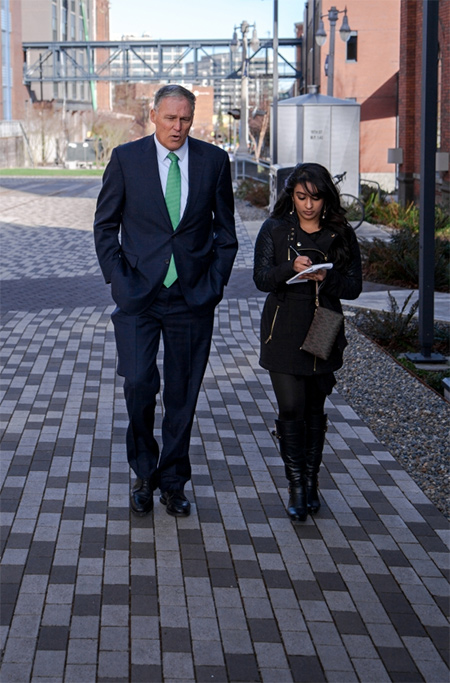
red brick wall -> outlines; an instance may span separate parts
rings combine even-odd
[[[403,150],[403,163],[400,171],[412,173],[414,168],[414,144],[408,144],[414,141],[416,117],[417,112],[415,99],[416,93],[416,82],[417,78],[416,69],[417,65],[415,57],[416,45],[416,29],[417,23],[416,16],[419,5],[416,0],[403,0],[401,4],[400,64],[399,75],[399,145]]]
[[[400,66],[399,79],[399,145],[403,150],[403,163],[399,168],[399,194],[401,202],[418,201],[420,193],[420,157],[421,147],[420,143],[421,111],[422,25],[422,3],[415,0],[402,0],[401,5]],[[439,112],[441,138],[440,150],[450,152],[450,117],[448,104],[450,100],[450,42],[448,38],[450,29],[450,2],[446,1],[439,3],[439,32],[438,36],[441,58]],[[448,202],[448,189],[449,173],[441,174],[443,184],[437,183],[438,201]],[[443,189],[444,195],[440,196]]]
[[[95,9],[96,13],[96,33],[95,40],[102,41],[110,40],[109,29],[109,0],[97,0]],[[97,82],[97,101],[98,109],[102,111],[107,111],[111,110],[111,84],[108,82]],[[102,63],[108,59],[108,50],[96,50],[96,57],[97,63]]]

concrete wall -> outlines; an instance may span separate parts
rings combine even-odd
[[[20,137],[14,137],[10,138],[0,138],[0,168],[25,167],[24,139]]]
[[[22,7],[22,39],[24,42],[45,41],[52,41],[52,18],[51,11],[52,5],[51,0],[19,0]],[[43,84],[42,89],[38,83],[32,84],[33,98],[39,99],[50,100],[54,98],[53,85],[49,83]],[[39,60],[39,53],[34,53],[33,58]],[[58,28],[60,23],[60,19],[58,15]],[[58,40],[62,39],[58,35]]]

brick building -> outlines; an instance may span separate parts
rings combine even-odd
[[[0,25],[1,56],[0,83],[0,120],[11,121],[23,118],[26,100],[29,96],[23,82],[22,19],[22,6],[20,2],[9,0],[1,0]]]
[[[13,0],[2,0],[14,4],[21,4],[21,39],[25,42],[47,41],[62,42],[109,40],[109,0]],[[75,79],[64,82],[47,81],[41,86],[34,83],[30,88],[31,101],[38,100],[54,101],[55,106],[62,103],[67,111],[97,110],[99,108],[108,111],[111,107],[111,87],[109,83],[81,81]],[[67,60],[61,55],[60,72],[67,76],[78,75],[70,60],[71,54],[69,50]],[[86,53],[73,49],[73,59],[88,70]],[[108,58],[107,50],[94,54],[97,61],[101,62]],[[38,60],[40,56],[39,51],[31,51],[28,60]],[[43,71],[47,69],[47,63],[43,63]]]
[[[415,0],[401,0],[400,62],[399,83],[399,126],[398,147],[402,150],[403,162],[399,166],[399,198],[405,204],[411,201],[418,201],[420,192],[420,149],[422,66],[422,3]],[[438,77],[437,150],[449,154],[450,148],[450,2],[446,0],[439,3],[438,50]],[[449,207],[449,169],[438,171],[436,175],[436,187],[437,201]]]
[[[95,15],[95,40],[102,41],[107,41],[110,39],[109,20],[109,0],[96,0],[94,9]],[[99,82],[96,84],[97,96],[97,106],[100,111],[107,111],[111,110],[112,104],[112,92],[111,83],[107,82]],[[97,62],[102,63],[109,58],[109,50],[96,50],[96,56]]]
[[[149,113],[156,91],[161,87],[162,83],[150,83],[141,82],[137,83],[126,83],[116,84],[114,88],[114,111],[122,114],[131,116],[134,120],[130,137],[137,138],[154,132],[154,126],[149,119]],[[191,131],[191,136],[211,142],[212,138],[214,116],[214,86],[199,86],[183,82],[183,86],[192,91],[196,97],[196,104],[194,121]]]
[[[76,110],[91,109],[94,101],[96,109],[111,110],[111,83],[101,82],[94,84],[93,91],[85,81],[76,81],[65,83],[55,83],[32,84],[28,90],[23,83],[23,57],[22,42],[109,40],[109,0],[35,0],[1,0],[0,26],[1,30],[0,39],[2,69],[0,71],[0,121],[22,120],[30,103],[43,101],[52,102],[56,105],[63,102],[67,110]],[[108,52],[99,50],[95,55],[99,62],[108,58]],[[31,58],[38,61],[41,55],[45,60],[41,50],[33,53]]]
[[[334,97],[353,100],[361,104],[360,144],[360,177],[377,181],[387,190],[393,190],[395,186],[395,168],[387,162],[388,149],[397,146],[397,82],[399,67],[400,37],[400,0],[378,0],[374,2],[362,2],[358,0],[348,0],[338,6],[339,13],[335,33],[334,72]],[[303,59],[304,71],[304,93],[309,85],[318,85],[321,93],[326,95],[328,82],[327,68],[330,43],[330,23],[328,17],[329,5],[320,0],[310,0],[306,3]],[[352,35],[347,43],[341,40],[339,32],[342,22],[345,7]],[[320,49],[316,43],[315,37],[321,17],[327,34],[326,43]]]
[[[32,82],[27,88],[23,83],[23,42],[59,42],[68,43],[82,41],[109,40],[109,0],[1,0],[1,58],[2,68],[0,74],[0,166],[7,167],[14,165],[60,163],[64,158],[68,140],[84,139],[89,133],[92,123],[92,112],[111,110],[111,84],[107,82],[90,82],[77,78],[78,73],[71,62],[79,62],[87,68],[86,51],[75,48],[59,54],[58,68],[60,73],[68,77],[74,76],[73,80]],[[52,56],[43,47],[28,51],[27,63],[47,75],[52,73]],[[101,63],[108,58],[108,50],[96,51],[95,58]]]

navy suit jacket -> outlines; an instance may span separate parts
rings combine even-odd
[[[173,252],[180,285],[187,304],[198,315],[208,314],[220,301],[229,278],[238,246],[235,230],[234,203],[228,154],[218,147],[189,137],[189,188],[187,204],[179,225],[174,232],[167,210],[160,181],[154,135],[115,148],[104,173],[102,188],[99,194],[94,224],[94,235],[97,254],[105,282],[111,283],[113,299],[120,309],[134,316],[145,311],[159,292],[166,274],[170,258]]]

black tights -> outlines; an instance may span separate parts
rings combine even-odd
[[[314,377],[298,376],[288,374],[271,372],[270,375],[272,384],[278,405],[279,414],[278,419],[282,421],[298,421],[305,420],[310,415],[323,415],[326,394],[318,389],[316,382]]]

